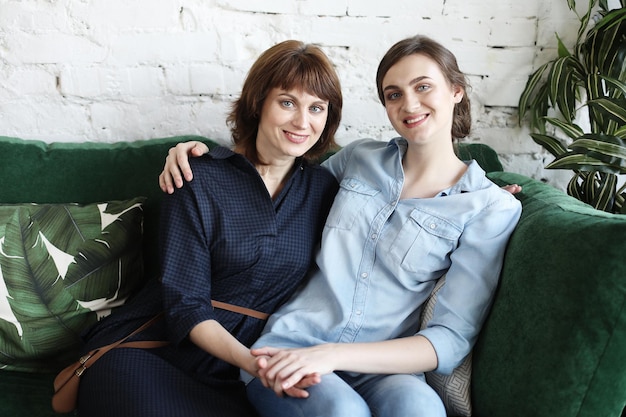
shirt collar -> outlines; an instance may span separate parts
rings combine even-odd
[[[236,153],[229,148],[222,146],[218,146],[212,149],[211,148],[209,155],[214,159],[227,159],[231,157],[238,157],[248,162],[252,167],[252,164],[244,157],[240,154]],[[295,169],[303,169],[303,165],[305,164],[305,159],[301,157],[297,157],[295,161],[294,166]]]
[[[449,188],[443,191],[438,195],[444,196],[477,190],[481,188],[485,174],[485,172],[475,160],[471,160],[467,161],[462,161],[469,167],[456,184]],[[397,147],[400,153],[400,157],[401,159],[408,147],[408,143],[406,139],[402,137],[396,137],[388,142],[387,146],[393,146]]]

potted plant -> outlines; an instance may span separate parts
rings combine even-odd
[[[621,8],[609,9],[608,0],[590,0],[586,14],[579,18],[580,22],[577,39],[571,53],[557,34],[558,56],[540,67],[530,76],[519,101],[519,116],[520,124],[526,121],[530,127],[532,139],[556,157],[546,168],[571,169],[574,173],[567,187],[568,194],[601,210],[616,213],[626,213],[626,184],[620,185],[626,173],[626,0],[620,0]],[[569,9],[575,12],[575,0],[567,0]]]

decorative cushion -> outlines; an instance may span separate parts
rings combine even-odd
[[[471,417],[472,411],[470,393],[470,387],[472,364],[471,352],[456,369],[449,375],[445,375],[432,372],[427,372],[425,375],[427,382],[439,395],[443,402],[449,417]],[[431,294],[424,305],[421,318],[420,329],[424,329],[433,316],[438,293],[445,283],[445,275],[438,280],[438,281]]]
[[[0,369],[43,372],[55,370],[77,358],[80,342],[80,332],[103,316],[110,314],[111,309],[122,304],[135,288],[136,284],[142,282],[143,265],[142,258],[142,206],[144,197],[129,200],[87,205],[69,204],[21,204],[0,206]]]
[[[626,216],[609,214],[592,208],[544,183],[511,173],[493,173],[488,176],[499,185],[514,183],[522,185],[523,191],[515,196],[523,203],[522,216],[508,244],[502,276],[494,304],[473,352],[473,368],[472,393],[474,413],[478,416],[522,416],[579,417],[620,416],[626,402]]]

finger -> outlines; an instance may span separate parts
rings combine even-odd
[[[189,141],[191,142],[178,143],[174,149],[175,153],[175,158],[177,162],[176,169],[180,169],[184,177],[187,181],[191,181],[193,178],[193,173],[189,164],[189,156],[197,157],[209,152],[209,149],[207,145],[198,141]]]
[[[168,186],[167,186],[165,177],[163,172],[159,175],[158,180],[159,186],[162,191],[168,193],[169,193],[169,191]]]
[[[280,387],[282,390],[286,390],[296,386],[301,380],[307,376],[307,372],[302,368],[300,368],[295,371],[288,374],[290,375],[283,377],[282,374],[279,374],[277,378],[277,382],[281,381],[280,383]]]
[[[292,356],[288,356],[286,357],[283,356],[281,360],[275,362],[276,357],[273,357],[268,360],[268,366],[259,372],[267,382],[269,387],[274,390],[276,394],[281,394],[284,387],[290,388],[293,384],[284,384],[286,378],[293,375],[302,367],[298,362],[292,362]],[[296,382],[300,380],[303,374],[298,374]]]
[[[321,381],[321,375],[317,373],[316,373],[305,376],[304,378],[303,378],[296,384],[293,386],[296,388],[304,389],[320,383]]]
[[[303,364],[297,361],[291,362],[284,360],[274,365],[270,365],[270,366],[265,373],[265,377],[272,386],[276,392],[291,388],[291,387],[295,386],[305,377],[311,373],[305,369]]]
[[[263,370],[268,367],[268,358],[264,356],[261,356],[256,359],[256,363],[259,370]]]
[[[250,350],[250,353],[254,356],[263,356],[272,357],[277,354],[280,350],[281,349],[270,347],[262,347],[260,348],[255,348]]]
[[[306,390],[295,387],[291,387],[291,388],[284,390],[284,393],[291,397],[296,398],[308,398],[309,394]]]
[[[170,172],[178,188],[182,187],[183,178],[189,182],[193,179],[193,174],[191,168],[189,164],[188,155],[184,154],[177,153],[174,160],[175,161],[170,167]],[[180,184],[177,182],[180,181]]]
[[[201,142],[195,142],[195,145],[191,149],[190,153],[194,156],[201,156],[209,152],[209,147],[205,144]]]
[[[162,191],[171,194],[174,192],[174,184],[172,176],[167,169],[168,162],[166,157],[166,163],[164,169],[159,176],[159,185]]]
[[[502,187],[504,190],[510,192],[511,194],[515,194],[521,191],[522,189],[522,187],[517,184],[511,184]]]

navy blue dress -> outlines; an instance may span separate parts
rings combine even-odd
[[[249,346],[257,339],[264,325],[263,320],[211,307],[211,299],[270,313],[289,298],[306,277],[319,243],[324,223],[338,186],[334,177],[324,169],[298,158],[289,178],[278,196],[272,199],[254,166],[242,156],[220,146],[206,156],[190,160],[195,179],[164,199],[161,211],[160,243],[161,247],[161,278],[151,282],[134,298],[85,334],[85,351],[110,343],[124,336],[158,312],[165,311],[166,317],[133,340],[169,340],[171,345],[156,349],[116,349],[106,354],[82,376],[79,394],[79,415],[84,416],[186,416],[255,416],[247,401],[237,368],[204,352],[189,341],[188,334],[196,324],[214,318],[243,344]]]

